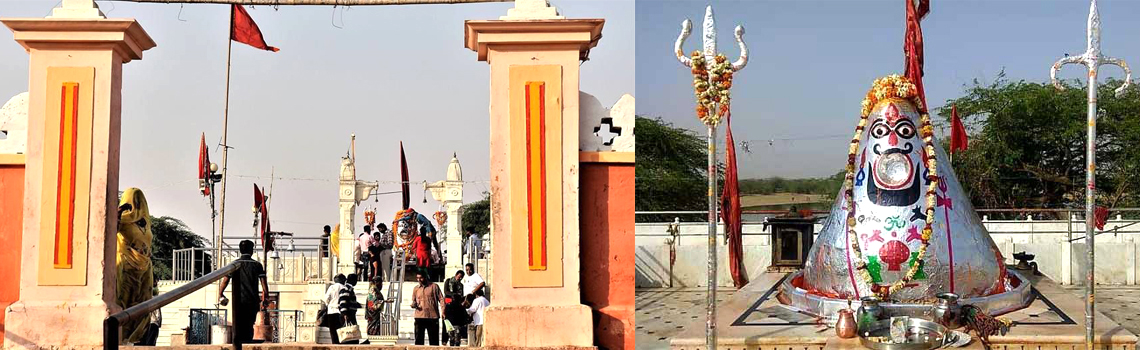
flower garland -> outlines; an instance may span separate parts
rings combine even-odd
[[[442,211],[437,211],[437,212],[433,214],[433,220],[434,218],[442,231],[442,227],[446,224],[448,217],[447,213]]]
[[[415,213],[414,209],[408,208],[396,212],[394,220],[393,219],[391,230],[397,235],[402,235],[402,232],[398,232],[398,223],[401,221],[408,221],[412,232],[408,237],[403,237],[405,242],[402,244],[396,244],[396,248],[401,249],[406,249],[412,245],[414,236],[416,234],[415,219],[414,215]]]
[[[885,299],[902,288],[915,277],[927,250],[932,233],[936,195],[935,191],[938,185],[937,164],[933,144],[933,129],[930,122],[930,118],[920,100],[916,98],[917,88],[903,76],[891,75],[876,80],[862,103],[862,113],[850,145],[846,170],[844,198],[848,204],[847,231],[856,262],[854,267],[862,280],[871,287],[872,291]],[[856,156],[868,118],[876,105],[895,99],[903,99],[914,103],[920,112],[921,133],[924,143],[924,150],[928,156],[925,160],[929,172],[928,179],[930,183],[926,192],[925,226],[922,231],[921,238],[922,243],[915,260],[902,278],[889,286],[881,286],[873,283],[861,250],[855,229],[856,223],[853,182]]]
[[[730,104],[730,95],[729,91],[732,85],[733,71],[731,64],[723,54],[715,56],[713,64],[709,68],[704,56],[698,51],[694,51],[691,60],[694,90],[697,101],[696,111],[699,119],[707,125],[714,127],[718,125],[721,117],[728,115]],[[711,113],[715,107],[719,107],[715,113]]]
[[[366,208],[363,213],[364,215],[365,223],[372,227],[375,227],[375,218],[376,220],[375,213],[376,215],[375,209],[370,208]]]

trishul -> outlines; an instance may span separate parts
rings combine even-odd
[[[1077,56],[1068,56],[1059,60],[1052,66],[1050,74],[1053,85],[1060,90],[1064,89],[1056,75],[1064,64],[1082,64],[1088,68],[1089,76],[1090,102],[1095,104],[1095,93],[1097,74],[1100,65],[1115,65],[1123,69],[1126,75],[1123,85],[1114,90],[1118,97],[1122,95],[1126,88],[1130,86],[1131,72],[1127,65],[1123,60],[1101,55],[1100,44],[1100,18],[1096,0],[1091,1],[1087,30],[1087,48],[1084,54]]]
[[[707,68],[711,68],[715,57],[718,53],[716,40],[717,35],[713,10],[711,6],[707,6],[703,26],[703,45]],[[675,44],[675,55],[680,62],[687,67],[691,67],[691,60],[683,50],[683,45],[685,41],[691,33],[692,25],[691,20],[687,19],[682,22],[682,30]],[[743,27],[738,25],[735,29],[735,38],[740,49],[740,57],[731,64],[734,71],[738,71],[742,69],[747,65],[748,59],[748,50],[746,45],[743,40],[743,36],[745,32]]]
[[[1056,73],[1064,64],[1075,63],[1083,64],[1088,68],[1087,119],[1088,124],[1086,154],[1086,186],[1085,237],[1088,250],[1087,254],[1086,297],[1086,349],[1092,349],[1094,345],[1095,301],[1094,297],[1095,281],[1095,233],[1094,235],[1096,194],[1095,177],[1096,138],[1097,100],[1097,74],[1099,66],[1106,64],[1120,66],[1124,71],[1126,76],[1123,84],[1114,91],[1119,98],[1130,85],[1131,75],[1126,63],[1122,60],[1100,55],[1100,20],[1096,0],[1091,0],[1087,31],[1087,51],[1079,56],[1071,56],[1060,59],[1052,66],[1050,74],[1052,82],[1057,89],[1064,89],[1056,77]]]
[[[706,345],[709,350],[716,349],[716,332],[717,242],[716,238],[718,217],[716,187],[717,172],[716,151],[716,119],[710,118],[702,118],[707,128],[708,160],[708,250],[708,282],[706,332]],[[706,71],[712,71],[718,55],[716,41],[717,36],[714,16],[712,6],[707,6],[703,26],[705,67]],[[684,66],[692,68],[692,61],[683,50],[684,41],[691,34],[692,22],[687,18],[682,24],[682,30],[675,44],[674,50],[677,58]],[[742,69],[746,66],[748,58],[747,47],[743,41],[744,29],[741,25],[735,28],[735,37],[740,49],[740,57],[730,65],[734,72]],[[713,84],[711,75],[709,83]],[[709,113],[717,113],[715,109]]]

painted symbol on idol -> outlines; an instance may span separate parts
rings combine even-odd
[[[397,222],[397,226],[396,245],[406,245],[414,239],[414,225],[406,220],[400,220]]]
[[[869,129],[869,137],[865,147],[871,151],[863,166],[870,168],[871,181],[866,182],[866,193],[869,200],[880,206],[910,206],[918,201],[922,192],[919,172],[922,159],[921,154],[922,145],[915,122],[918,118],[918,113],[912,104],[898,100],[882,103],[873,114],[874,118]]]

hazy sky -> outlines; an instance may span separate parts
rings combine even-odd
[[[842,168],[850,135],[856,123],[861,100],[875,78],[903,71],[904,2],[899,0],[865,1],[638,1],[636,10],[638,114],[657,115],[679,126],[694,129],[703,137],[705,130],[695,116],[690,73],[677,62],[671,51],[685,17],[694,20],[694,32],[685,46],[686,53],[699,49],[705,4],[713,4],[720,36],[719,47],[732,61],[739,55],[731,32],[738,23],[746,28],[745,40],[751,52],[749,65],[735,76],[732,92],[734,137],[738,140],[753,140],[751,155],[738,148],[742,177],[815,177],[832,175]],[[986,0],[933,0],[931,12],[922,23],[925,43],[925,85],[928,102],[936,108],[961,95],[974,78],[990,83],[1003,69],[1011,80],[1048,81],[1050,65],[1067,53],[1075,55],[1085,52],[1089,0]],[[1138,1],[1103,0],[1099,2],[1102,25],[1102,53],[1140,64],[1140,43],[1136,40],[1140,27]],[[1067,65],[1059,76],[1066,79],[1084,78],[1086,69]],[[1119,67],[1105,66],[1101,77],[1124,77]]]
[[[268,187],[271,168],[278,177],[310,180],[276,180],[270,217],[275,230],[315,236],[323,225],[337,222],[337,179],[341,157],[347,152],[351,133],[357,133],[357,177],[366,180],[399,181],[399,141],[404,142],[412,182],[443,180],[453,152],[457,152],[466,179],[465,201],[476,201],[489,187],[489,66],[463,45],[463,22],[467,19],[497,19],[513,6],[510,2],[454,5],[362,6],[348,8],[259,6],[249,10],[269,45],[282,49],[275,54],[237,43],[233,44],[229,136],[230,151],[226,235],[252,237],[252,183]],[[209,202],[197,192],[196,168],[200,135],[204,131],[215,162],[222,161],[218,145],[222,128],[229,5],[144,4],[98,1],[109,18],[136,18],[158,45],[144,54],[142,60],[128,63],[123,69],[121,188],[138,187],[146,194],[153,215],[180,217],[199,235],[210,236]],[[604,37],[582,66],[581,89],[596,96],[605,105],[612,105],[624,93],[634,94],[633,0],[556,1],[551,1],[567,18],[605,18]],[[0,39],[0,104],[28,88],[27,55],[5,29]],[[0,17],[45,17],[58,1],[0,0]],[[401,203],[397,193],[366,202],[378,208],[378,221],[389,222]],[[412,185],[412,203],[417,210],[430,214],[440,207],[433,199],[424,204],[421,186]],[[380,192],[400,190],[398,184],[381,185]]]

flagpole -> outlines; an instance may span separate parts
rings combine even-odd
[[[229,101],[230,79],[230,71],[232,55],[233,8],[231,5],[230,24],[229,36],[227,38],[227,58],[226,71],[225,98],[223,118],[222,143],[222,174],[220,200],[220,207],[219,224],[216,249],[218,262],[217,266],[220,267],[222,262],[222,251],[224,230],[226,187],[228,175],[228,160],[227,156],[229,147],[228,144],[228,117]]]

